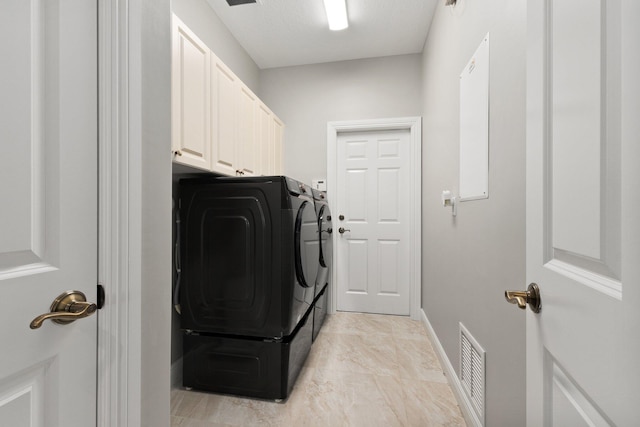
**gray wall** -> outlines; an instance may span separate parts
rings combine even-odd
[[[140,23],[140,33],[131,35],[132,43],[131,54],[141,59],[131,60],[133,87],[141,87],[141,92],[132,95],[130,99],[131,115],[140,115],[140,121],[132,120],[130,144],[137,153],[131,158],[130,171],[137,176],[133,179],[134,185],[141,185],[132,193],[142,195],[139,204],[132,204],[141,209],[133,215],[140,224],[140,238],[140,299],[132,296],[130,300],[131,309],[140,313],[140,360],[131,361],[131,369],[140,368],[140,408],[139,406],[141,426],[169,427],[170,387],[169,369],[171,340],[170,325],[171,230],[167,227],[171,218],[171,161],[170,120],[171,116],[170,77],[171,52],[170,47],[170,0],[138,0],[131,10],[136,9],[132,14],[134,21]],[[137,321],[136,315],[132,315],[133,328]]]
[[[171,10],[232,70],[253,92],[258,93],[259,69],[255,63],[221,21],[209,5],[206,0],[171,0]]]
[[[283,151],[283,165],[284,173],[307,183],[316,178],[327,178],[327,143],[326,127],[328,121],[335,121],[413,116],[420,116],[422,107],[420,98],[421,78],[421,54],[348,61],[262,70],[260,74],[260,97],[285,123]]]
[[[486,401],[486,426],[520,426],[525,424],[525,313],[504,301],[504,289],[525,289],[525,148],[526,0],[459,0],[455,9],[439,4],[424,48],[423,59],[423,268],[422,305],[453,366],[459,370],[458,322],[462,322],[487,352]],[[457,218],[452,217],[450,209],[441,207],[440,195],[442,190],[458,191],[459,153],[459,74],[483,38],[490,31],[490,108],[489,199],[460,203]]]

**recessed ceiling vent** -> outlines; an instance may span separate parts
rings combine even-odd
[[[464,326],[461,322],[460,325],[460,380],[462,387],[480,425],[484,425],[485,401],[485,352],[475,339]]]
[[[231,6],[235,6],[245,4],[256,3],[256,0],[226,0],[230,7]]]

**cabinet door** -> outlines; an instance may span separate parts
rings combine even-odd
[[[259,175],[260,165],[260,152],[257,145],[257,98],[245,85],[241,84],[239,92],[237,126],[238,156],[237,161],[241,174],[246,176]]]
[[[271,112],[263,103],[259,102],[256,110],[257,112],[257,144],[259,149],[260,155],[261,173],[264,175],[273,175],[274,173],[271,163],[271,151],[273,136],[272,129],[273,117]]]
[[[273,136],[272,145],[272,169],[274,175],[280,175],[283,173],[282,169],[282,150],[283,138],[284,124],[279,118],[274,115],[273,117],[272,132]]]
[[[201,41],[174,15],[172,23],[172,146],[175,162],[207,170],[211,169],[211,148],[210,137],[211,125],[210,84],[210,67],[211,61],[209,48]]]
[[[239,83],[236,76],[220,61],[212,55],[213,59],[211,78],[212,126],[212,171],[226,175],[236,175],[238,168],[236,162],[236,120],[238,104],[238,87]]]

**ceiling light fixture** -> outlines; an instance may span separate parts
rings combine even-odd
[[[328,21],[330,30],[338,31],[344,29],[348,27],[347,11],[346,6],[346,0],[323,0]]]

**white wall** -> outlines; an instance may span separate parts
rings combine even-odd
[[[171,0],[171,10],[221,59],[253,92],[258,93],[259,68],[217,16],[206,0]]]
[[[525,289],[525,122],[526,46],[526,0],[459,0],[455,8],[438,5],[423,52],[423,271],[422,305],[455,370],[459,365],[458,322],[462,322],[487,352],[486,407],[486,426],[523,426],[525,421],[525,313],[504,300],[504,289]],[[448,188],[457,194],[459,166],[459,75],[487,32],[490,37],[489,199],[460,203],[457,218],[452,217],[450,209],[441,207],[440,192]]]
[[[392,117],[421,116],[421,54],[389,57],[348,61],[262,70],[260,74],[260,97],[285,123],[283,151],[283,173],[310,184],[313,178],[327,178],[327,140],[326,127],[328,121],[335,121]]]

